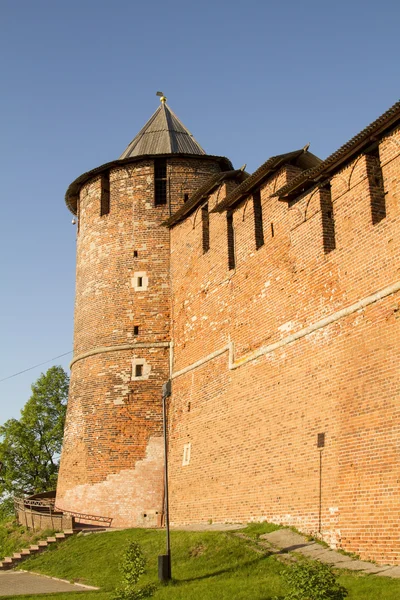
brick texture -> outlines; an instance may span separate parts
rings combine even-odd
[[[399,450],[400,278],[400,134],[398,130],[380,139],[378,152],[359,155],[323,184],[286,203],[273,195],[300,172],[288,164],[262,182],[255,212],[251,193],[228,213],[211,212],[238,184],[229,179],[207,198],[209,218],[198,208],[170,230],[160,225],[220,167],[209,159],[172,157],[167,160],[168,192],[172,206],[154,206],[153,163],[149,158],[110,170],[110,213],[100,217],[101,177],[93,177],[80,191],[75,322],[75,348],[65,437],[56,504],[70,510],[112,517],[114,526],[156,525],[163,508],[161,386],[172,373],[172,393],[168,408],[171,521],[176,524],[265,520],[290,525],[327,541],[333,548],[343,548],[380,563],[400,564],[398,521],[400,505]],[[232,217],[234,249],[228,257],[228,216]],[[146,283],[141,290],[138,277]]]
[[[376,187],[372,189],[370,171],[377,167],[374,157],[362,155],[333,177],[330,190],[318,188],[288,204],[271,195],[294,174],[287,167],[261,186],[264,245],[256,250],[252,196],[244,200],[233,211],[236,269],[228,270],[226,214],[210,214],[210,251],[202,253],[201,219],[188,219],[171,230],[171,262],[174,329],[174,373],[170,415],[171,519],[175,523],[265,520],[291,525],[318,536],[332,545],[380,562],[400,563],[400,548],[397,525],[400,503],[400,480],[398,474],[400,419],[399,386],[400,294],[395,292],[281,347],[248,361],[250,353],[279,341],[400,280],[399,253],[399,132],[382,139],[379,150],[385,194],[385,218],[374,219]],[[230,343],[234,343],[234,368],[229,368],[227,351],[195,368],[187,368]],[[190,465],[182,466],[184,444],[191,444]],[[325,433],[325,447],[317,448],[318,433]]]
[[[70,393],[57,496],[57,506],[70,511],[113,518],[112,526],[156,525],[163,508],[163,460],[161,394],[162,385],[169,377],[170,310],[169,231],[160,225],[170,214],[169,205],[154,206],[153,160],[144,160],[110,171],[110,209],[108,214],[100,215],[102,177],[93,178],[81,189],[79,203],[74,348]],[[171,159],[167,163],[168,186],[172,212],[181,206],[185,193],[192,194],[211,174],[220,170],[218,163],[201,159]],[[142,290],[134,286],[136,273],[145,274],[146,284]],[[131,363],[143,364],[143,376],[135,378]],[[140,329],[135,336],[135,325]]]

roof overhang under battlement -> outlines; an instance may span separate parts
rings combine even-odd
[[[167,220],[161,224],[170,228],[187,218],[196,208],[206,201],[209,196],[220,186],[225,182],[229,180],[236,180],[243,183],[250,175],[240,168],[239,170],[232,170],[214,174],[207,180],[205,184],[200,187],[190,199]]]
[[[214,208],[212,212],[221,212],[230,210],[239,202],[250,195],[254,190],[259,188],[265,180],[269,178],[278,171],[285,165],[294,165],[304,169],[310,169],[310,167],[314,167],[322,162],[318,157],[308,151],[308,146],[303,147],[305,148],[291,152],[271,157],[264,163],[238,187],[233,191],[221,202]]]
[[[331,178],[333,174],[344,167],[362,153],[368,152],[385,135],[400,125],[400,102],[397,102],[386,112],[317,166],[311,168],[300,174],[289,183],[280,189],[273,195],[284,201],[290,201],[294,199],[307,191],[317,184],[325,182]]]
[[[118,159],[104,164],[89,171],[84,173],[74,180],[68,187],[65,197],[65,201],[68,208],[73,214],[77,215],[77,204],[81,188],[88,182],[102,174],[107,172],[114,168],[119,168],[124,166],[142,161],[151,160],[158,158],[165,158],[170,160],[178,158],[215,161],[220,165],[221,171],[229,171],[233,169],[231,161],[225,157],[206,155],[180,153],[166,154],[156,154],[152,154],[136,156],[123,159]]]

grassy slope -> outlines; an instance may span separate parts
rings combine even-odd
[[[172,561],[174,582],[165,586],[160,586],[154,596],[155,600],[228,600],[270,600],[274,595],[285,594],[284,583],[280,575],[283,566],[272,556],[267,557],[257,553],[252,549],[252,543],[227,533],[172,532]],[[139,583],[157,582],[157,556],[165,551],[165,536],[163,532],[151,530],[127,530],[72,538],[38,556],[25,561],[23,569],[102,587],[100,592],[86,592],[51,595],[53,600],[110,600],[114,589],[119,580],[118,564],[128,542],[133,539],[140,543],[148,561],[147,573]],[[400,596],[400,581],[370,576],[346,576],[341,577],[341,581],[349,590],[349,600],[398,600]],[[268,526],[249,526],[248,533],[254,536],[266,530]],[[39,596],[20,596],[26,600]]]
[[[39,540],[54,534],[53,530],[38,532],[33,532],[18,524],[14,517],[10,517],[8,518],[4,518],[0,523],[0,560],[6,556],[10,556],[14,553],[35,543]]]

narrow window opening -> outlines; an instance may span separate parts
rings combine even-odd
[[[134,258],[137,258],[138,256],[138,251],[136,250],[134,250],[133,253]]]
[[[138,325],[134,325],[134,335],[138,335],[139,333],[139,327]]]
[[[234,237],[233,216],[230,212],[227,215],[227,234],[228,256],[228,266],[229,270],[235,269],[235,256]]]
[[[326,254],[332,251],[336,248],[335,229],[335,225],[333,213],[333,206],[331,196],[331,188],[329,183],[327,186],[320,190],[320,204],[322,224],[322,232],[324,253]]]
[[[154,179],[155,201],[155,206],[164,205],[167,203],[167,176],[166,159],[162,158],[159,158],[154,160]]]
[[[271,236],[273,239],[274,235],[274,225],[272,221],[270,225],[271,229]]]
[[[260,190],[256,190],[253,194],[254,219],[256,249],[258,249],[264,245],[264,238],[262,216],[262,212],[261,197]]]
[[[136,365],[135,366],[135,377],[142,377],[143,373],[143,365],[139,364],[138,364]]]
[[[141,288],[142,286],[143,288],[143,277],[139,276],[137,279],[137,287]]]
[[[110,189],[109,172],[101,174],[101,188],[100,211],[100,216],[103,216],[110,213]]]
[[[386,200],[383,179],[383,175],[380,161],[379,148],[377,148],[367,155],[367,173],[370,193],[371,211],[371,216],[373,225],[377,224],[386,217]]]
[[[317,436],[317,447],[319,448],[323,448],[325,445],[325,433],[318,433]]]
[[[79,235],[80,227],[80,201],[78,198],[77,207],[77,232]]]
[[[189,195],[188,193],[184,193],[184,202],[186,203],[189,199]]]
[[[210,237],[209,222],[209,218],[208,203],[203,206],[201,210],[202,222],[202,249],[204,255],[210,248]]]

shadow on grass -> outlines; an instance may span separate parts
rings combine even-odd
[[[185,579],[179,579],[173,578],[172,581],[175,584],[179,584],[208,579],[219,576],[224,574],[236,572],[241,569],[245,567],[251,566],[259,563],[269,558],[273,553],[266,553],[258,558],[251,560],[247,561],[239,565],[233,566],[229,568],[223,569],[204,575],[196,577]]]

